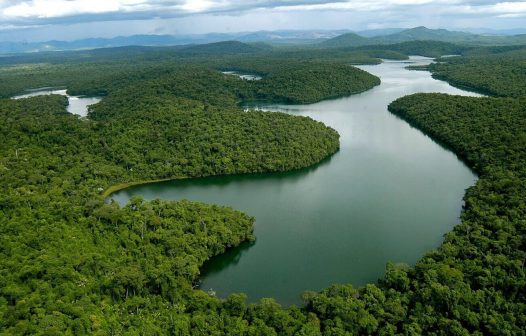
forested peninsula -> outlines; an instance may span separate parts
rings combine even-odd
[[[504,97],[517,97],[526,96],[526,54],[525,49],[506,48],[502,52],[486,54],[488,50],[481,54],[475,53],[467,57],[453,57],[444,62],[438,62],[431,65],[430,68],[435,78],[445,80],[453,85],[469,89],[493,96]]]
[[[414,267],[390,264],[380,282],[356,289],[349,285],[335,285],[318,293],[304,293],[305,306],[284,308],[270,298],[248,305],[244,294],[233,294],[224,301],[192,287],[204,261],[244,241],[253,240],[253,218],[234,209],[192,202],[148,201],[136,197],[124,207],[104,200],[103,191],[115,184],[145,180],[245,173],[278,172],[310,166],[339,150],[338,132],[312,119],[278,113],[244,112],[242,102],[259,99],[303,103],[360,92],[379,84],[379,79],[349,65],[352,61],[371,57],[378,50],[340,49],[319,52],[320,61],[298,56],[298,51],[275,53],[268,62],[268,51],[247,49],[237,45],[214,47],[188,51],[127,48],[86,52],[45,55],[43,60],[31,55],[2,59],[0,93],[5,99],[32,86],[65,86],[70,93],[105,96],[102,102],[92,107],[86,119],[66,113],[64,96],[46,96],[20,100],[0,99],[0,182],[3,188],[0,199],[0,333],[27,335],[83,334],[236,335],[524,335],[526,328],[525,223],[526,103],[519,84],[493,75],[496,98],[470,98],[433,94],[417,94],[392,102],[389,110],[452,149],[480,175],[480,181],[467,191],[460,225],[447,235],[441,247],[425,255]],[[489,48],[465,61],[448,60],[435,66],[473,88],[482,85],[470,72],[454,71],[456,62],[472,62],[478,66],[504,56]],[[225,70],[242,70],[261,75],[263,80],[250,82],[220,73]],[[142,66],[133,71],[121,59],[136,57]],[[392,51],[393,57],[403,53],[400,45]],[[206,61],[219,50],[221,55]]]
[[[51,95],[18,100],[0,99],[1,182],[5,189],[1,196],[0,255],[2,274],[0,288],[0,329],[9,334],[85,334],[157,333],[196,334],[197,329],[208,335],[214,328],[260,332],[263,321],[255,317],[251,322],[238,310],[245,305],[242,296],[234,296],[227,303],[192,287],[203,261],[252,237],[254,219],[233,209],[190,202],[144,201],[135,199],[125,207],[104,200],[103,192],[113,185],[159,179],[286,171],[311,166],[337,151],[339,147],[338,133],[313,119],[278,113],[243,111],[239,102],[259,98],[304,102],[359,92],[378,84],[379,79],[351,66],[337,63],[324,66],[290,60],[272,67],[259,60],[250,70],[263,74],[266,79],[253,83],[219,72],[229,64],[144,64],[132,74],[118,62],[87,64],[78,61],[68,65],[34,64],[2,68],[8,80],[2,82],[2,95],[9,96],[23,87],[56,85],[68,87],[73,93],[105,95],[103,101],[91,109],[87,119],[66,113],[66,97]],[[298,311],[292,321],[300,326],[307,319]]]

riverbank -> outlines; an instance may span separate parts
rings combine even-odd
[[[386,62],[377,66],[362,66],[361,68],[381,78],[382,84],[368,91],[359,94],[309,105],[265,105],[263,109],[310,117],[336,130],[340,135],[340,150],[328,163],[307,172],[302,171],[272,174],[221,176],[163,182],[133,187],[112,196],[121,204],[125,204],[133,194],[148,200],[159,198],[174,200],[186,199],[232,207],[256,217],[255,235],[258,243],[248,249],[234,248],[226,255],[218,255],[204,264],[201,288],[206,291],[211,289],[224,299],[231,293],[244,292],[252,303],[263,297],[273,297],[284,305],[301,304],[300,292],[325,288],[331,284],[352,282],[356,286],[372,283],[383,276],[386,262],[394,260],[413,264],[427,251],[441,244],[444,235],[457,223],[465,189],[473,184],[476,177],[456,156],[404,121],[387,111],[387,105],[396,98],[424,89],[459,94],[464,92],[431,78],[429,72],[415,72],[404,69],[406,62]],[[425,58],[412,58],[417,64],[430,62]],[[418,238],[401,246],[397,242],[406,241],[409,236]]]

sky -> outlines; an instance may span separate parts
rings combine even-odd
[[[140,34],[160,34],[183,35],[216,32],[228,33],[267,30],[325,30],[346,29],[354,31],[387,28],[408,28],[418,26],[452,29],[479,28],[505,29],[526,28],[526,1],[472,0],[365,0],[361,1],[347,0],[198,0],[0,0],[0,41],[23,41],[70,40],[93,37],[110,37]]]

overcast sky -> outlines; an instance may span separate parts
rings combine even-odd
[[[68,40],[90,37],[109,37],[138,34],[199,34],[211,32],[232,32],[289,29],[342,29],[359,30],[398,27],[405,28],[424,25],[430,28],[447,28],[451,29],[478,28],[508,29],[526,27],[526,1],[462,0],[384,0],[346,1],[256,0],[0,0],[0,41],[19,41]]]

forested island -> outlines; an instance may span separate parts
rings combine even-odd
[[[7,334],[29,334],[304,335],[523,335],[526,329],[525,276],[526,106],[524,95],[523,48],[476,47],[429,41],[373,46],[277,50],[236,43],[224,43],[187,48],[125,48],[2,57],[0,61],[0,152],[0,179],[3,190],[0,199],[0,332]],[[350,65],[357,63],[378,63],[380,58],[406,59],[410,54],[454,54],[465,56],[443,59],[429,67],[434,76],[499,97],[473,98],[421,93],[397,100],[389,106],[390,111],[450,148],[481,176],[479,182],[467,191],[461,221],[438,249],[428,253],[414,266],[388,264],[384,278],[359,289],[348,285],[335,285],[322,291],[304,293],[305,306],[283,308],[272,298],[249,304],[241,293],[222,300],[194,287],[201,265],[209,258],[253,238],[253,218],[232,208],[185,201],[146,201],[136,197],[124,207],[105,199],[109,187],[144,181],[244,173],[283,172],[310,166],[339,151],[339,135],[335,130],[307,117],[242,110],[243,103],[253,101],[308,103],[363,92],[379,84],[378,78]],[[52,95],[12,101],[8,98],[32,87],[65,86],[70,94],[104,96],[101,102],[91,107],[87,119],[66,113],[66,97]],[[220,73],[227,70],[243,71],[260,75],[260,81],[247,81]],[[121,61],[132,57],[137,61],[129,65]]]

